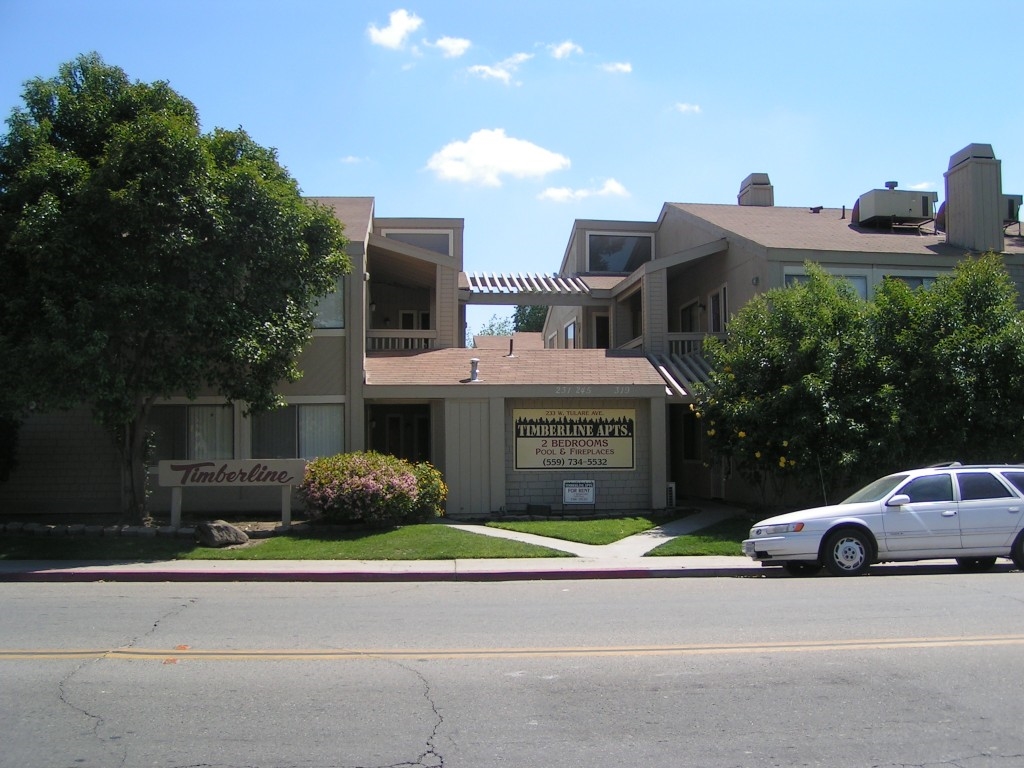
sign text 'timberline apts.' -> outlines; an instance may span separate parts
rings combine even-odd
[[[584,408],[580,409],[513,409],[513,420],[515,443],[515,469],[520,470],[587,470],[634,469],[634,439],[636,415],[635,409]]]
[[[167,460],[159,462],[159,485],[167,487],[204,487],[231,486],[238,487],[261,486],[288,486],[297,485],[302,482],[306,461],[301,459],[255,459],[251,460]]]

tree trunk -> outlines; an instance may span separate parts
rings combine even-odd
[[[119,426],[118,446],[120,457],[121,491],[121,516],[127,523],[138,525],[143,523],[146,517],[147,483],[146,451],[147,443],[147,427],[149,404],[140,403],[135,416],[130,422]]]

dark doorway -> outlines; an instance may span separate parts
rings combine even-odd
[[[415,463],[431,461],[431,443],[430,408],[429,404],[411,404],[407,405],[368,405],[368,445],[371,450],[396,456]]]

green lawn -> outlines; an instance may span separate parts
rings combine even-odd
[[[441,525],[425,524],[409,526],[382,532],[362,532],[336,536],[280,536],[252,541],[245,547],[221,549],[204,548],[182,539],[109,537],[52,537],[14,536],[0,537],[0,560],[107,560],[148,561],[182,559],[253,560],[282,560],[299,559],[322,560],[425,560],[481,558],[572,557],[569,553],[513,541],[469,533]]]
[[[747,537],[754,520],[746,515],[739,515],[692,534],[675,538],[649,552],[646,556],[742,556],[741,543]]]
[[[650,529],[669,521],[670,518],[650,516],[636,516],[620,518],[574,521],[558,521],[488,522],[487,526],[586,544],[605,545]]]

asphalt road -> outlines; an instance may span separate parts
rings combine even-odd
[[[428,584],[0,584],[0,764],[3,768],[180,767],[340,768],[382,766],[488,767],[753,766],[955,766],[979,768],[1024,766],[1024,574],[1005,569],[989,574],[936,573],[908,568],[898,574],[851,579],[747,578]]]

